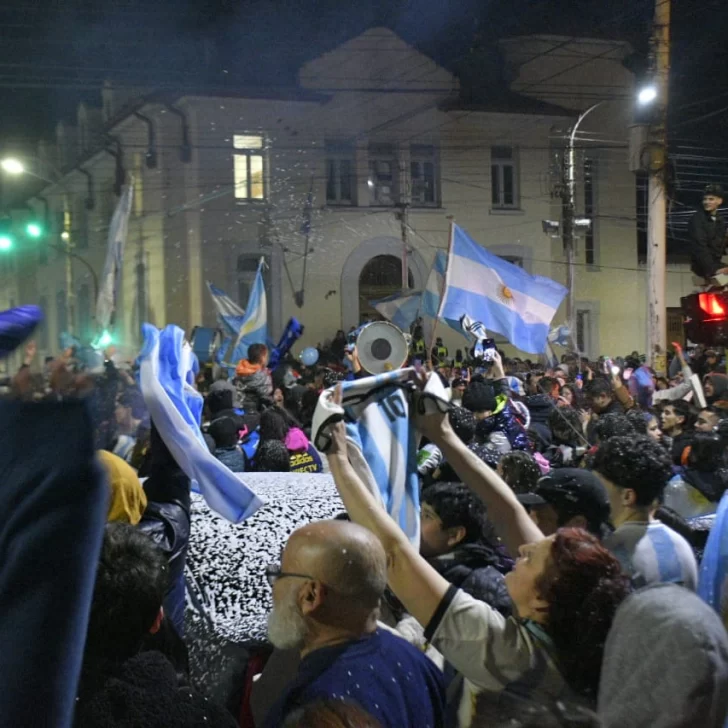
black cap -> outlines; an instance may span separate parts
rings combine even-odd
[[[703,192],[703,196],[713,196],[718,197],[722,199],[724,196],[723,190],[721,186],[717,184],[710,184],[705,187]]]
[[[574,468],[557,468],[539,480],[535,492],[517,496],[523,505],[536,506],[549,504],[553,506],[562,520],[578,515],[584,516],[587,520],[590,530],[598,532],[600,526],[608,522],[610,514],[610,506],[608,496],[598,477],[591,471]]]

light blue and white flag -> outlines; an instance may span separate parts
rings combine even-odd
[[[440,318],[458,320],[464,313],[481,322],[490,330],[502,334],[515,346],[525,352],[541,354],[545,351],[550,324],[567,291],[562,285],[548,278],[532,275],[484,249],[463,230],[453,223],[445,286],[439,311]]]
[[[128,230],[128,224],[133,198],[133,180],[125,186],[111,220],[107,240],[107,252],[96,304],[96,323],[98,330],[102,332],[109,328],[116,306],[116,300],[123,268],[123,256]]]
[[[217,312],[217,318],[220,325],[226,333],[232,336],[237,336],[244,320],[245,311],[221,289],[206,281],[207,288],[211,296]]]
[[[422,295],[420,314],[423,320],[423,333],[428,352],[434,344],[435,328],[438,317],[441,302],[441,298],[445,285],[445,281],[448,258],[444,251],[438,250],[435,256],[425,288]],[[458,319],[443,319],[448,326],[467,338],[460,325]]]
[[[161,331],[149,324],[143,324],[142,329],[144,343],[140,356],[140,388],[152,421],[172,456],[186,475],[191,479],[193,490],[201,493],[210,507],[219,514],[232,522],[237,523],[249,517],[263,505],[263,501],[245,485],[240,476],[234,473],[210,453],[200,430],[203,401],[202,397],[192,386],[198,364],[189,344],[184,339],[184,331],[171,325]]]
[[[417,318],[420,312],[422,294],[422,290],[410,290],[397,293],[386,298],[371,302],[372,307],[385,318],[405,333],[409,333],[411,326]]]
[[[261,258],[253,285],[248,300],[245,315],[232,346],[232,356],[228,361],[235,363],[247,357],[247,353],[249,346],[255,343],[268,344],[267,301],[265,287],[262,273],[265,260]]]

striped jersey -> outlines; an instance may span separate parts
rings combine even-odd
[[[420,530],[419,513],[420,507],[417,468],[417,435],[409,414],[413,393],[407,385],[412,369],[404,369],[342,383],[343,409],[331,401],[333,389],[325,390],[321,395],[314,415],[312,427],[312,440],[318,450],[326,452],[330,444],[329,427],[344,417],[346,424],[349,460],[357,473],[412,542],[419,548]],[[438,376],[430,376],[425,392],[429,403],[435,401],[442,411],[449,407],[444,387]]]
[[[624,570],[630,577],[636,588],[655,583],[675,583],[696,591],[698,574],[697,564],[693,551],[686,539],[660,521],[655,520],[651,522],[628,522],[623,524],[604,540],[604,544],[619,560]]]

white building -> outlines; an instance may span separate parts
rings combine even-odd
[[[28,204],[43,215],[47,200],[52,246],[66,230],[77,253],[88,263],[73,262],[74,297],[67,296],[64,254],[39,243],[36,250],[22,245],[4,267],[3,302],[38,302],[49,318],[39,342],[43,355],[57,350],[58,335],[73,320],[75,331],[85,333],[93,328],[93,271],[100,275],[105,254],[107,226],[125,173],[135,175],[134,205],[127,246],[117,332],[130,345],[138,340],[139,323],[215,326],[214,308],[204,286],[208,279],[245,305],[258,260],[265,255],[270,332],[275,338],[292,314],[306,325],[303,344],[314,344],[358,323],[370,310],[368,301],[391,293],[401,286],[402,234],[401,203],[408,202],[406,234],[409,284],[423,287],[436,250],[447,246],[451,217],[491,251],[515,261],[529,271],[565,281],[563,241],[543,234],[542,221],[561,218],[559,153],[566,132],[580,111],[599,100],[609,99],[586,120],[579,135],[578,212],[594,218],[593,233],[579,241],[577,283],[579,345],[590,355],[645,350],[645,270],[637,261],[635,176],[628,171],[627,137],[632,111],[632,77],[620,64],[628,49],[624,43],[545,37],[510,38],[501,45],[514,79],[512,91],[471,106],[460,101],[458,79],[388,30],[377,27],[303,66],[294,89],[247,89],[235,95],[175,94],[103,88],[101,109],[80,106],[75,127],[59,122],[55,145],[39,145],[40,165],[60,167],[63,182],[49,186]],[[690,286],[689,272],[671,270],[668,279],[672,307]],[[308,258],[304,226],[310,192],[311,221]],[[464,341],[443,331],[452,349]]]

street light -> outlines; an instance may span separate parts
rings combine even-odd
[[[0,251],[8,251],[12,249],[13,245],[13,241],[11,237],[3,234],[4,235],[0,235]]]
[[[638,100],[639,104],[643,105],[647,105],[651,103],[656,100],[657,96],[657,90],[656,86],[652,85],[647,85],[640,90],[638,94]]]
[[[61,234],[60,236],[61,238],[64,242],[68,242],[70,238],[70,235],[68,231],[64,230]]]
[[[14,175],[21,175],[26,171],[25,167],[21,161],[15,158],[7,158],[0,161],[0,166],[6,173]]]
[[[42,227],[37,223],[32,222],[27,224],[26,228],[26,232],[29,237],[37,239],[41,237],[43,233]]]

